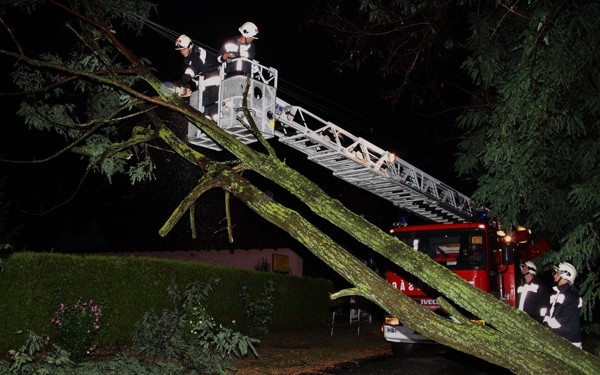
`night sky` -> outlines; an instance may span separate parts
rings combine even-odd
[[[191,239],[189,224],[184,218],[167,238],[158,237],[158,230],[199,177],[198,171],[172,153],[157,159],[157,181],[131,186],[126,176],[116,177],[111,185],[101,176],[89,175],[78,189],[78,184],[85,171],[85,163],[75,156],[68,155],[52,162],[35,165],[0,165],[10,178],[7,192],[12,206],[11,223],[20,227],[19,246],[36,250],[77,251],[82,250],[191,249],[295,246],[289,236],[249,211],[240,203],[234,200],[235,244],[228,244],[224,218],[223,191],[213,191],[206,194],[197,210],[199,239]],[[403,102],[394,108],[381,100],[374,72],[339,72],[333,61],[340,53],[323,31],[308,27],[304,14],[305,1],[289,1],[281,9],[266,1],[188,2],[183,6],[175,2],[162,1],[152,21],[179,33],[185,33],[211,52],[217,50],[223,41],[238,34],[238,26],[247,21],[255,22],[260,30],[256,43],[259,63],[277,68],[279,75],[279,98],[300,106],[385,149],[392,150],[405,160],[453,187],[461,189],[451,170],[453,144],[434,144],[424,135],[434,127],[443,127],[448,118],[423,119],[415,116]],[[306,160],[305,156],[274,141],[279,155],[353,210],[385,230],[404,213],[392,204],[330,176],[330,172]],[[5,128],[1,130],[1,147],[14,159],[41,159],[55,152],[61,141],[56,135],[28,133],[14,115],[14,107],[4,105]],[[145,30],[143,36],[123,38],[127,45],[140,56],[150,59],[157,70],[157,76],[165,81],[178,79],[182,72],[179,52],[174,50],[174,41],[152,30]],[[285,192],[266,184],[263,188],[277,199],[285,196]]]

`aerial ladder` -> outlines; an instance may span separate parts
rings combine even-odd
[[[517,287],[520,280],[520,265],[522,261],[531,260],[550,249],[546,240],[533,245],[530,230],[520,227],[507,234],[494,222],[484,222],[481,213],[488,212],[477,205],[468,197],[389,152],[299,106],[287,102],[277,96],[277,70],[253,62],[252,76],[226,75],[221,65],[217,85],[200,77],[198,90],[191,95],[190,104],[215,121],[222,128],[244,143],[249,144],[257,141],[244,110],[244,101],[256,126],[265,139],[275,138],[280,142],[306,155],[309,160],[331,171],[334,176],[386,200],[400,208],[434,224],[405,226],[395,224],[390,233],[409,246],[428,255],[474,286],[504,301],[511,306],[515,307]],[[385,315],[382,329],[384,339],[391,343],[394,354],[403,355],[411,352],[413,344],[431,344],[436,343],[400,321],[397,317]],[[430,294],[399,269],[385,273],[386,281],[423,306],[438,314],[456,320],[436,303],[437,293]],[[215,142],[190,122],[188,126],[188,143],[209,149],[222,150]],[[204,95],[211,91],[218,91],[218,95]],[[204,100],[217,96],[219,100]],[[354,319],[351,311],[350,320]]]
[[[190,105],[211,118],[222,128],[244,143],[249,144],[257,141],[243,112],[244,93],[247,92],[247,107],[258,129],[265,139],[275,138],[280,142],[305,154],[309,160],[332,171],[334,176],[391,202],[398,207],[423,219],[436,223],[449,223],[472,221],[477,209],[470,198],[387,151],[363,139],[301,107],[287,102],[277,96],[277,86],[278,74],[276,69],[264,66],[255,61],[250,61],[252,65],[252,76],[225,74],[225,63],[220,67],[218,79],[206,79],[202,76],[198,76],[198,88],[190,97]],[[193,124],[189,122],[187,138],[190,144],[214,150],[222,150],[214,141]]]

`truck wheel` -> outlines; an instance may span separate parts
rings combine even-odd
[[[413,349],[413,344],[411,343],[397,343],[393,342],[395,343],[391,343],[392,353],[397,357],[404,357],[408,356],[412,353]]]

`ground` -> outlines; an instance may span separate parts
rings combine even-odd
[[[236,375],[296,375],[323,374],[327,372],[349,366],[353,366],[363,361],[392,355],[390,344],[385,341],[379,330],[381,324],[376,322],[368,324],[337,326],[332,331],[328,328],[314,330],[272,333],[257,346],[258,358],[252,356],[236,360],[235,364],[237,368]]]
[[[234,375],[324,375],[345,368],[354,367],[363,362],[379,358],[389,357],[393,355],[390,344],[384,340],[380,330],[381,323],[374,320],[373,323],[363,323],[359,326],[355,325],[339,325],[334,327],[332,335],[329,328],[301,331],[270,333],[257,347],[259,359],[252,356],[236,360],[235,364],[238,370]],[[596,335],[587,335],[584,341],[584,349],[596,355],[600,354],[600,341]]]

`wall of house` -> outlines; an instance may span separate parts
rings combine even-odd
[[[275,272],[296,276],[303,276],[303,259],[290,248],[267,248],[265,249],[237,249],[185,251],[162,251],[136,252],[102,253],[103,255],[134,256],[140,256],[202,262],[230,266],[236,268],[253,270],[258,268]]]

